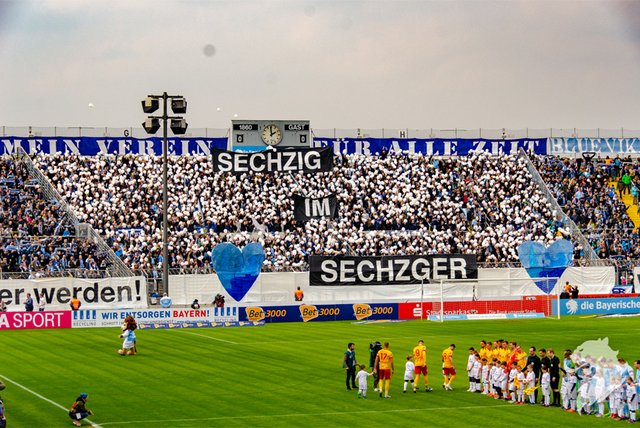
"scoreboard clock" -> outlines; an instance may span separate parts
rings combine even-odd
[[[311,146],[311,137],[309,121],[263,120],[233,120],[230,145],[230,150],[237,150],[254,151],[263,150],[270,146],[275,147],[288,147],[303,148]]]

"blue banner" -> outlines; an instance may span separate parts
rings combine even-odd
[[[264,322],[223,322],[225,323],[206,321],[183,321],[185,322],[171,323],[167,322],[151,323],[139,323],[139,329],[164,329],[187,328],[204,328],[227,327],[235,327],[258,326],[264,325]]]
[[[14,154],[17,147],[22,147],[28,154],[71,154],[87,156],[108,155],[161,155],[163,139],[154,137],[142,139],[132,138],[86,137],[3,137],[0,140],[0,155]],[[191,138],[168,138],[168,154],[177,156],[194,155],[211,155],[211,148],[226,149],[227,145],[227,138],[206,138],[195,137]]]
[[[580,154],[584,152],[594,152],[600,154],[609,155],[640,154],[640,138],[549,138],[549,153],[553,155],[572,154]]]
[[[466,156],[472,151],[482,151],[494,154],[516,154],[521,147],[527,152],[531,151],[536,154],[547,154],[547,139],[515,139],[511,140],[491,139],[444,139],[440,138],[430,139],[369,138],[332,138],[314,137],[314,146],[333,146],[335,154],[343,153],[372,155],[379,154],[385,151],[389,153],[398,153],[405,152],[441,156]]]
[[[596,315],[629,314],[640,313],[640,298],[624,298],[608,298],[564,299],[560,300],[560,315]],[[557,315],[557,307],[554,303],[553,308],[553,315]]]
[[[239,320],[244,321],[257,322],[261,321],[268,322],[300,322],[323,321],[350,320],[358,321],[369,320],[398,320],[398,304],[392,303],[359,303],[355,304],[321,305],[310,305],[304,304],[292,306],[250,306],[239,309]]]
[[[318,137],[314,139],[314,147],[332,146],[335,154],[343,153],[373,155],[386,151],[390,153],[410,152],[428,155],[467,156],[473,149],[497,154],[501,153],[516,154],[519,148],[539,154],[547,154],[547,139],[522,139],[508,140],[486,139],[405,139],[383,138],[341,138],[337,139]],[[86,156],[109,155],[162,155],[162,138],[100,137],[1,137],[0,142],[0,155],[13,154],[18,146],[23,148],[28,154],[73,154]],[[168,138],[168,153],[175,156],[198,155],[211,155],[211,149],[215,148],[223,150],[227,148],[227,137],[210,138],[200,137],[178,138]]]

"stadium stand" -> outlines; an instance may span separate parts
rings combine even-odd
[[[611,162],[593,161],[589,162],[582,159],[560,158],[549,156],[536,156],[533,160],[539,172],[567,215],[578,224],[600,258],[609,259],[619,268],[621,276],[631,271],[633,267],[628,261],[640,258],[640,237],[634,223],[627,213],[628,208],[621,199],[623,193],[632,191],[616,184],[617,180],[628,171],[633,178],[637,175],[638,163]]]
[[[548,244],[556,238],[559,225],[548,203],[532,182],[522,160],[512,155],[475,154],[467,157],[438,159],[411,155],[384,155],[380,156],[342,155],[335,158],[336,166],[332,173],[312,175],[297,174],[247,175],[214,174],[208,157],[171,157],[169,165],[170,227],[170,266],[175,269],[207,271],[212,248],[219,242],[227,240],[241,246],[258,235],[267,253],[264,270],[303,270],[308,254],[357,254],[476,253],[480,263],[517,262],[517,247],[523,240],[534,239]],[[39,165],[65,200],[74,208],[79,219],[92,224],[125,262],[135,270],[156,270],[161,261],[161,158],[138,156],[81,157],[73,155],[39,156]],[[295,224],[290,197],[297,192],[312,197],[336,192],[339,202],[339,215],[335,222],[324,220]]]
[[[86,240],[75,237],[75,229],[58,202],[45,197],[37,180],[32,177],[24,164],[9,157],[3,157],[0,164],[0,275],[3,279],[19,277],[37,278],[47,276],[75,275],[85,277],[94,277],[99,275],[99,271],[105,268],[105,259],[94,244]]]

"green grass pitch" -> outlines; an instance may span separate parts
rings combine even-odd
[[[434,425],[441,426],[541,427],[548,426],[623,426],[618,421],[565,413],[558,409],[538,406],[516,406],[467,392],[466,370],[467,347],[478,345],[481,338],[516,340],[524,346],[554,347],[560,356],[563,349],[574,348],[587,340],[608,337],[610,346],[629,361],[640,358],[640,344],[637,338],[640,325],[635,318],[594,319],[573,317],[564,319],[435,322],[421,321],[364,325],[345,322],[271,324],[259,327],[201,329],[143,330],[138,332],[139,356],[123,358],[115,353],[121,343],[118,329],[86,329],[0,332],[0,377],[8,386],[0,393],[5,401],[8,427],[72,427],[66,410],[81,391],[89,393],[88,407],[96,413],[90,420],[103,427],[267,427],[290,426],[319,427],[350,427]],[[368,363],[368,343],[377,340],[390,342],[396,363],[396,372],[391,385],[391,399],[381,399],[374,393],[371,380],[368,400],[356,399],[356,391],[346,391],[341,361],[348,342],[355,341],[357,360]],[[426,342],[432,393],[402,394],[405,357],[421,337]],[[451,343],[458,345],[454,358],[459,374],[452,393],[441,389],[440,352]]]

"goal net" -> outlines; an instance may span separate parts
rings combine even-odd
[[[442,279],[429,284],[430,292],[422,299],[423,313],[428,314],[428,318],[435,321],[441,321],[461,319],[482,319],[548,317],[554,314],[554,307],[558,301],[557,286],[557,278],[542,278],[516,279],[510,278],[488,279],[461,280]]]

